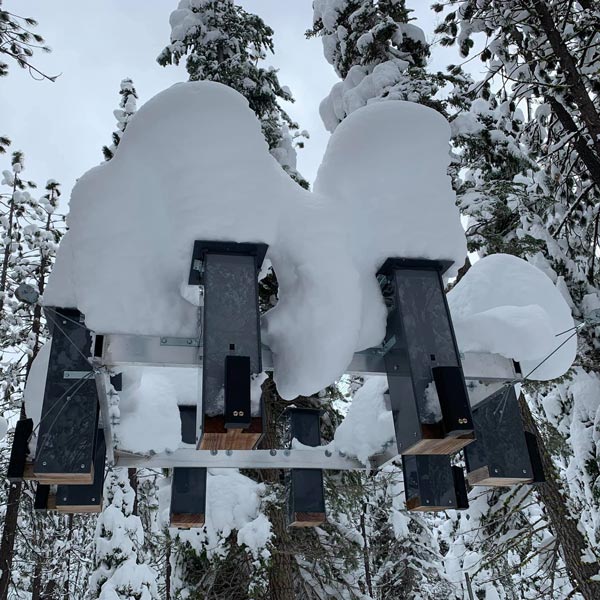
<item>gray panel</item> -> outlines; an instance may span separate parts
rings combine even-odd
[[[90,473],[93,461],[98,418],[98,397],[90,363],[87,359],[91,352],[91,334],[80,321],[81,314],[75,310],[46,308],[52,329],[51,348],[40,424],[34,470],[35,475],[54,474],[73,476]],[[84,371],[90,374],[90,379],[65,379],[65,371]]]
[[[444,508],[457,509],[457,502],[455,486],[455,478],[449,456],[433,455],[413,455],[402,457],[407,505],[410,509],[431,507],[437,509]]]
[[[526,479],[534,476],[517,397],[513,385],[505,387],[492,395],[473,409],[473,416],[475,427],[476,441],[465,448],[465,457],[467,464],[467,471],[471,473],[482,467],[488,467],[490,477],[512,479]]]
[[[205,255],[203,276],[204,288],[203,353],[203,410],[207,416],[223,414],[224,396],[225,356],[250,356],[251,373],[261,372],[261,358],[256,261],[254,256],[215,254],[209,253]]]

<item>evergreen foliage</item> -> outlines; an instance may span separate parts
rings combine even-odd
[[[112,159],[115,151],[120,142],[122,135],[126,128],[129,121],[137,109],[136,101],[138,97],[132,79],[126,78],[121,81],[119,94],[121,95],[121,100],[119,104],[119,108],[114,111],[114,115],[117,121],[117,130],[112,133],[112,144],[109,146],[103,146],[102,151],[106,161]]]
[[[308,188],[308,183],[296,170],[296,147],[303,147],[302,139],[309,136],[291,119],[280,103],[294,101],[291,91],[280,83],[275,68],[261,66],[269,52],[273,52],[273,30],[265,24],[261,18],[246,11],[232,0],[209,0],[198,2],[191,0],[181,0],[178,9],[171,14],[171,40],[156,60],[163,66],[177,64],[186,56],[186,67],[190,81],[205,80],[215,81],[231,87],[247,98],[250,107],[260,120],[264,136],[273,155],[291,177],[303,187]]]

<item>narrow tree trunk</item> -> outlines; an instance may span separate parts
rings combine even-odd
[[[372,580],[370,566],[370,561],[368,539],[366,531],[366,525],[365,518],[368,505],[365,501],[363,505],[363,509],[360,516],[360,524],[361,534],[363,538],[363,561],[365,573],[366,586],[370,597],[373,598],[373,593]]]
[[[172,572],[171,561],[171,550],[172,542],[169,534],[167,531],[166,557],[165,582],[165,600],[171,600],[171,576]]]
[[[71,545],[73,530],[73,514],[69,514],[67,518],[68,528],[67,542],[66,571],[66,575],[64,580],[63,589],[63,600],[70,600],[70,565],[71,549]]]
[[[134,502],[132,512],[133,515],[138,515],[138,498],[137,487],[138,483],[137,476],[137,469],[133,468],[128,468],[128,476],[130,485],[134,493]]]
[[[32,591],[31,600],[42,600],[42,595],[41,597],[42,589],[42,558],[39,553],[36,557],[34,571],[32,586]]]
[[[298,569],[294,556],[293,546],[287,526],[284,509],[273,504],[268,511],[268,517],[271,522],[273,534],[273,548],[269,570],[269,594],[270,600],[295,600],[294,579]],[[278,395],[273,381],[269,379],[263,387],[263,409],[265,413],[267,428],[261,444],[261,448],[278,448],[277,425],[281,411]],[[278,484],[280,479],[278,470],[270,469],[261,471],[263,480],[273,485]]]
[[[559,478],[525,398],[521,394],[520,405],[525,427],[535,433],[539,447],[543,466],[546,477],[546,482],[536,487],[539,495],[546,508],[552,528],[560,545],[562,553],[572,584],[585,600],[598,600],[600,596],[600,581],[594,581],[590,579],[599,572],[600,568],[599,562],[585,563],[581,558],[585,551],[587,544],[575,521],[567,510],[567,499],[562,492],[559,482]]]
[[[11,581],[11,575],[14,550],[14,545],[22,487],[22,482],[18,482],[10,484],[5,517],[4,527],[0,544],[0,600],[7,600],[9,588]]]

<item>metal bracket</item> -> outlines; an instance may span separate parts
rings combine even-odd
[[[160,346],[178,346],[199,347],[203,344],[199,338],[189,338],[167,337],[160,337]]]
[[[92,371],[64,371],[63,378],[65,379],[76,380],[85,378],[90,376],[91,372]]]

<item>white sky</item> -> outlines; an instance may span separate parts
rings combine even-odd
[[[154,60],[170,38],[169,14],[177,6],[177,0],[39,0],[4,0],[3,9],[24,16],[31,16],[39,22],[38,31],[54,51],[49,54],[36,54],[32,63],[49,75],[61,74],[55,83],[33,80],[27,72],[11,64],[8,77],[0,78],[0,133],[12,138],[11,150],[22,150],[25,154],[25,176],[37,182],[41,188],[50,177],[63,183],[64,211],[74,180],[102,160],[101,146],[110,143],[115,121],[112,112],[119,103],[119,82],[126,77],[132,77],[139,97],[138,106],[171,84],[188,79],[184,67],[160,67]],[[290,87],[297,102],[287,110],[311,136],[304,150],[299,150],[298,168],[310,182],[314,179],[329,135],[323,127],[318,112],[319,103],[338,80],[332,68],[324,59],[320,40],[306,40],[303,32],[312,25],[312,0],[240,0],[248,11],[259,14],[275,31],[275,54],[268,61],[278,68],[281,83]],[[435,17],[428,7],[432,0],[407,0],[419,25],[431,41]],[[439,47],[433,47],[433,69],[443,69],[451,60],[446,49],[441,53]],[[0,156],[0,170],[8,168],[8,159]]]

